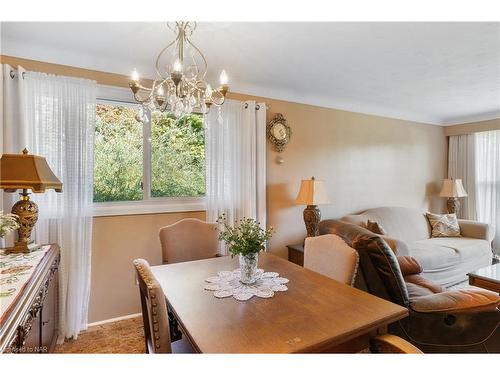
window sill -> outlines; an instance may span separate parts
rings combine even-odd
[[[152,199],[147,201],[129,202],[94,203],[93,208],[93,217],[112,216],[141,215],[146,214],[174,213],[183,212],[206,211],[206,206],[204,198],[188,198],[186,199]]]

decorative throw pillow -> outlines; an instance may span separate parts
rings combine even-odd
[[[382,235],[385,235],[386,233],[383,227],[377,222],[375,222],[368,220],[367,223],[367,229],[374,233]]]
[[[429,221],[432,228],[432,237],[460,237],[460,229],[457,218],[455,213],[451,214],[439,214],[427,213],[426,215]]]

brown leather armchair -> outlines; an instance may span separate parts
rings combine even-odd
[[[406,339],[424,352],[445,353],[461,353],[465,352],[488,353],[500,353],[500,297],[495,293],[476,288],[449,291],[420,276],[421,268],[417,261],[410,257],[398,257],[382,237],[356,225],[334,220],[325,220],[320,223],[320,234],[333,233],[343,238],[346,243],[358,251],[360,258],[360,269],[354,286],[408,308],[410,313],[408,317],[390,326],[390,332]]]

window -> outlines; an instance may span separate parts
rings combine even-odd
[[[142,125],[136,118],[139,109],[125,105],[103,104],[99,103],[96,107],[96,119],[94,149],[94,202],[131,201],[143,200],[143,193],[141,188],[143,176],[143,132]]]
[[[146,121],[139,121],[140,106],[133,103],[99,100],[96,109],[96,126],[94,152],[94,191],[95,215],[116,215],[140,213],[203,210],[205,190],[205,153],[203,120],[201,115],[194,114],[177,119],[171,114],[158,112],[146,113]]]
[[[171,115],[155,111],[152,115],[151,124],[151,197],[197,197],[205,195],[205,153],[203,124],[201,115],[194,114],[177,120]]]

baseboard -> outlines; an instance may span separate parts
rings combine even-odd
[[[123,320],[139,317],[143,314],[140,313],[135,313],[137,314],[132,314],[124,316],[117,317],[105,320],[90,323],[89,322],[87,326],[90,327],[96,326],[104,324],[111,323]]]

